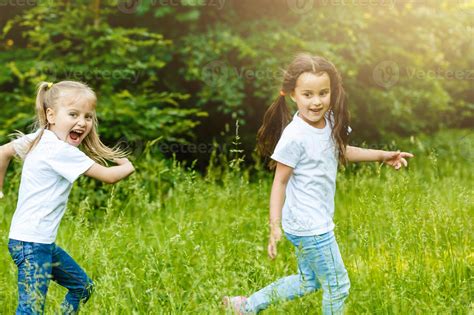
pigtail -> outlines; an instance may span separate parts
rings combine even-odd
[[[337,153],[339,162],[344,165],[347,164],[346,154],[345,154],[349,136],[349,131],[348,133],[350,119],[349,110],[348,110],[346,94],[342,84],[342,78],[340,74],[332,63],[328,61],[326,61],[330,66],[329,72],[331,79],[331,88],[333,95],[331,101],[331,108],[334,118],[332,132],[332,137],[336,145],[336,153]]]
[[[291,115],[285,99],[284,93],[280,93],[280,95],[267,110],[264,116],[262,125],[258,131],[257,136],[257,151],[262,157],[266,158],[271,156],[282,133],[284,128],[287,126],[291,119]],[[270,168],[274,167],[273,161],[270,161]]]

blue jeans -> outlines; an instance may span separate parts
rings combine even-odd
[[[43,314],[48,286],[51,279],[69,290],[60,308],[64,314],[75,314],[79,309],[80,303],[88,300],[92,292],[93,282],[76,262],[62,249],[54,244],[45,244],[21,241],[10,239],[8,247],[11,256],[18,268],[18,285],[19,301],[16,314]]]
[[[272,303],[283,300],[290,300],[307,294],[322,288],[323,294],[322,310],[323,314],[343,314],[344,302],[349,293],[350,283],[333,231],[321,235],[301,237],[285,233],[288,240],[295,246],[299,272],[295,275],[288,276],[280,279],[250,296],[247,300],[245,307],[245,311],[251,313],[258,312],[266,308]]]

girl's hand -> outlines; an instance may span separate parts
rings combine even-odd
[[[268,250],[268,254],[271,259],[275,259],[277,255],[277,243],[281,240],[282,234],[281,228],[278,226],[273,226],[272,225],[269,239]]]
[[[383,163],[387,164],[393,167],[397,170],[399,170],[402,166],[407,167],[408,163],[406,159],[407,158],[413,158],[414,156],[413,154],[405,152],[395,151],[384,151],[383,156]]]
[[[129,163],[132,163],[127,159],[129,158],[117,158],[119,159],[114,159],[114,161],[112,161],[118,165],[121,165]]]

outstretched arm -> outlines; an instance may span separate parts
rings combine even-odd
[[[397,170],[404,166],[406,167],[408,164],[406,158],[412,158],[415,156],[412,154],[407,152],[393,151],[387,151],[379,150],[367,149],[351,146],[347,146],[345,155],[349,162],[379,161],[389,165],[393,167]]]
[[[294,169],[290,167],[281,163],[277,162],[276,170],[271,192],[270,203],[270,233],[268,249],[268,253],[271,259],[275,258],[277,254],[277,242],[280,241],[282,234],[280,224],[281,226],[281,221],[282,209],[284,204],[286,191],[286,187],[289,179]]]
[[[125,178],[134,172],[135,170],[131,162],[125,158],[121,158],[123,159],[118,159],[114,161],[118,164],[117,166],[107,167],[101,165],[97,163],[93,164],[84,174],[88,176],[109,184],[113,184]]]
[[[0,199],[3,198],[3,188],[4,180],[6,173],[8,167],[11,160],[15,155],[16,153],[13,147],[13,145],[11,142],[0,147]]]

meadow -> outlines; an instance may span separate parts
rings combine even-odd
[[[114,186],[103,185],[85,178],[80,179],[71,193],[68,209],[60,227],[57,243],[71,254],[95,281],[95,291],[91,299],[82,309],[83,314],[224,314],[220,304],[223,295],[247,295],[282,276],[296,273],[296,262],[291,244],[287,240],[280,242],[278,259],[270,261],[266,255],[268,206],[272,174],[259,164],[248,169],[225,156],[211,155],[211,165],[204,174],[174,160],[155,159],[151,144],[136,161],[137,174]],[[473,162],[472,131],[458,130],[398,140],[390,144],[416,155],[407,169],[397,171],[376,163],[352,165],[340,170],[337,181],[335,232],[351,281],[351,289],[347,304],[347,314],[474,314],[473,292]],[[16,269],[7,251],[8,232],[17,197],[20,163],[16,162],[8,174],[4,200],[0,201],[0,231],[1,239],[0,262],[0,314],[14,314],[17,300]],[[263,314],[320,314],[322,292],[316,292],[294,302],[283,302]],[[46,314],[55,313],[66,291],[53,283],[49,288]]]

